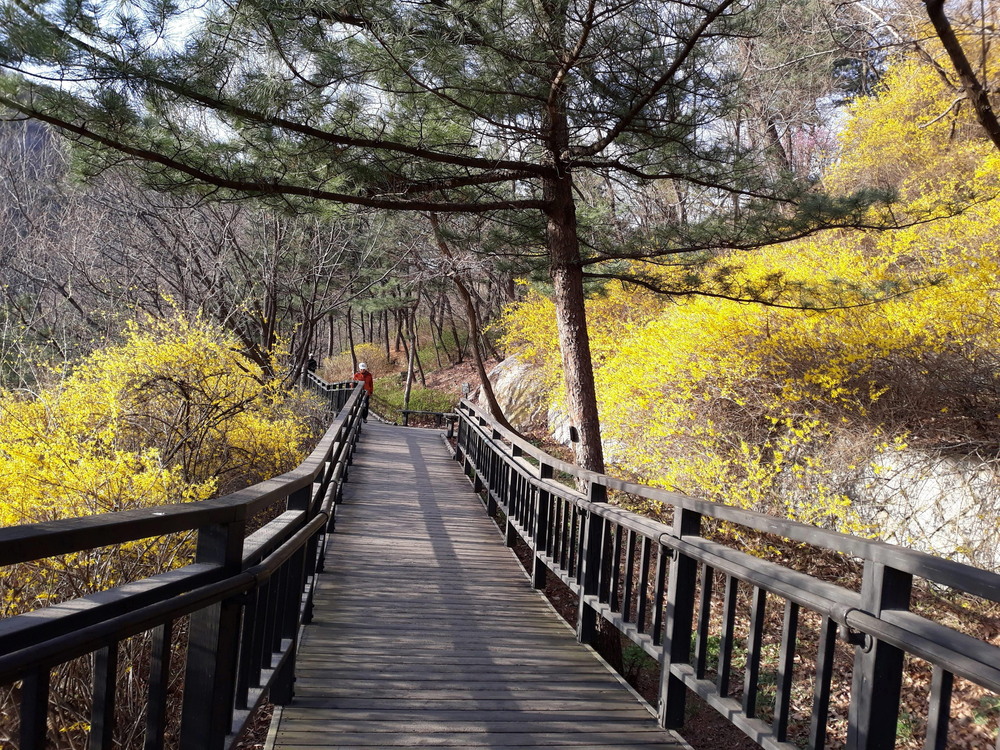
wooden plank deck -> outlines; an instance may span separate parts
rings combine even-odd
[[[366,424],[330,545],[313,623],[305,629],[299,654],[294,702],[276,713],[268,743],[273,750],[293,749],[399,747],[504,748],[562,748],[682,750],[674,734],[660,730],[649,712],[617,681],[533,590],[444,446],[437,431]]]

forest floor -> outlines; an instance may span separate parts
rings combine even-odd
[[[427,387],[454,395],[457,399],[463,396],[463,385],[468,384],[470,394],[475,392],[480,387],[480,379],[474,363],[469,360],[461,364],[427,373],[426,378]],[[490,360],[484,363],[488,373],[496,364],[496,360]]]

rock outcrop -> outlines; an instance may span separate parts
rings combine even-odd
[[[527,432],[548,430],[548,419],[550,395],[532,367],[515,357],[508,357],[497,364],[489,374],[489,378],[494,390],[498,402],[508,420],[516,429]],[[485,400],[480,395],[479,403],[485,405]]]

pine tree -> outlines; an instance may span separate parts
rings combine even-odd
[[[154,2],[131,5],[104,1],[35,5],[25,0],[0,0],[0,64],[13,72],[0,79],[0,105],[59,127],[93,149],[92,168],[126,157],[144,164],[151,181],[162,187],[203,186],[224,197],[248,195],[302,206],[328,201],[395,210],[466,214],[521,213],[522,228],[534,232],[544,252],[555,295],[570,417],[580,434],[576,460],[587,469],[604,470],[598,414],[584,306],[584,279],[611,262],[617,270],[637,259],[656,259],[781,241],[829,227],[860,224],[875,195],[866,193],[837,200],[820,199],[809,180],[775,166],[772,155],[741,142],[732,120],[738,110],[741,78],[734,49],[758,33],[758,4],[735,0],[694,3],[671,0],[346,0],[246,0],[237,4]],[[594,227],[580,225],[578,184],[591,173],[624,201],[658,185],[686,198],[684,213],[657,216],[655,230],[618,248],[586,241]]]

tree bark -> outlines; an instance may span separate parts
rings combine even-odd
[[[445,301],[447,307],[449,323],[456,347],[457,351],[456,359],[458,364],[464,363],[464,346],[460,338],[453,310],[449,299],[446,296]]]
[[[474,303],[470,294],[461,279],[455,277],[453,280],[466,307],[468,317],[469,333],[469,338],[472,343],[472,354],[481,385],[481,390],[487,402],[491,413],[500,425],[514,433],[520,435],[506,417],[498,402],[487,373],[479,344],[481,334]]]
[[[353,333],[352,318],[352,310],[348,305],[346,323],[348,343],[352,359],[352,367],[355,372],[358,370],[358,361],[355,349],[355,345]]]
[[[431,329],[432,346],[434,350],[437,366],[439,370],[444,368],[441,357],[442,345],[440,330],[437,320],[438,314],[442,308],[440,301],[442,293],[439,293],[437,301],[431,299],[429,293],[424,292],[427,300],[429,312],[428,318]]]
[[[426,381],[425,372],[419,354],[419,341],[417,321],[417,316],[418,304],[414,306],[410,315],[410,320],[412,347],[411,353],[415,361],[416,371],[420,379],[421,387],[426,388]],[[418,301],[419,299],[419,291],[418,293]]]
[[[409,338],[410,342],[408,351],[406,376],[402,404],[402,408],[404,411],[409,409],[409,404],[412,387],[415,365],[415,358],[417,345],[415,333],[412,317],[407,318]],[[404,340],[404,347],[406,346]]]
[[[976,75],[944,11],[944,0],[925,0],[925,5],[932,24],[959,77],[963,88],[976,113],[977,119],[996,148],[1000,149],[1000,125],[990,103],[988,94]]]
[[[605,468],[595,384],[586,318],[583,276],[571,175],[567,173],[560,177],[545,180],[545,196],[550,207],[547,211],[547,239],[556,310],[567,402],[571,424],[579,434],[573,445],[577,464],[584,469],[603,473]]]
[[[446,305],[447,295],[443,291],[439,299],[438,315],[436,327],[438,341],[441,348],[449,365],[456,363],[446,342],[445,331],[445,321],[447,307]]]
[[[383,329],[385,354],[387,363],[391,363],[392,359],[390,335],[389,312],[387,309],[382,312],[382,321]]]
[[[393,311],[396,325],[394,349],[397,353],[402,349],[408,358],[408,351],[406,344],[405,336],[403,330],[403,317],[405,312],[402,308],[398,308]]]
[[[420,343],[419,339],[418,318],[417,318],[423,291],[422,283],[418,283],[415,296],[415,301],[412,306],[405,311],[406,319],[407,333],[410,343],[410,348],[408,356],[408,361],[411,357],[414,362],[415,374],[419,376],[421,387],[426,388],[426,381],[425,372],[419,354],[419,349]]]
[[[563,155],[569,152],[570,132],[566,106],[566,68],[561,66],[554,71],[546,104],[543,141],[554,174],[541,178],[546,224],[546,235],[567,401],[571,428],[571,439],[577,465],[587,470],[603,473],[605,469],[595,382],[586,317],[582,262],[571,168],[563,162]],[[567,16],[566,0],[558,0],[545,7],[550,36],[554,39],[565,40]]]

